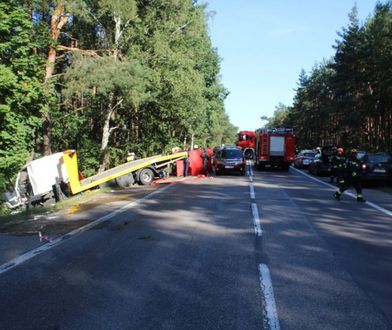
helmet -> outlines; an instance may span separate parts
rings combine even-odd
[[[337,149],[337,151],[341,154],[345,153],[344,152],[344,149],[340,147],[340,148]]]
[[[350,150],[350,154],[357,154],[357,149],[354,148]]]

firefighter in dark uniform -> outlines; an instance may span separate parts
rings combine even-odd
[[[347,160],[344,154],[344,149],[340,147],[340,148],[337,149],[338,153],[337,158],[337,182],[338,184],[342,184],[344,183],[344,179],[346,168]]]
[[[332,184],[335,180],[336,179],[337,184],[338,182],[338,173],[339,161],[338,151],[336,147],[333,147],[332,150],[332,154],[330,158],[331,168],[330,177],[330,181]]]
[[[334,197],[339,200],[341,195],[351,186],[356,190],[357,196],[357,202],[365,202],[365,199],[363,198],[361,184],[361,164],[357,157],[357,150],[353,148],[350,152],[346,165],[345,173],[344,178],[344,182],[339,184],[338,190],[334,193]]]

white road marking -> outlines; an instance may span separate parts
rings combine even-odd
[[[128,209],[132,208],[137,205],[141,202],[151,197],[164,191],[173,185],[169,185],[159,189],[141,198],[131,202],[112,212],[86,225],[76,229],[45,244],[38,247],[19,256],[4,264],[0,265],[0,274],[4,273],[25,262],[34,257],[59,245],[65,241],[78,235],[86,231],[103,222],[112,218]]]
[[[365,202],[365,203],[370,206],[382,212],[387,215],[392,217],[392,212],[372,202],[368,201]],[[355,198],[356,198],[352,193],[351,195]]]
[[[254,186],[251,182],[249,186],[250,190],[250,195],[251,199],[255,199],[255,195]]]
[[[311,179],[324,185],[334,189],[335,190],[337,190],[337,187],[335,186],[318,179],[299,170],[293,167],[291,167],[291,169]],[[375,209],[376,209],[385,214],[392,217],[392,212],[372,202],[368,201],[367,201],[363,204],[366,204]],[[349,192],[345,191],[344,194],[345,194],[355,199],[356,199],[356,195],[353,194]]]
[[[315,181],[331,188],[334,188],[336,191],[336,186],[334,186],[321,180],[314,177],[299,170],[291,166],[291,169],[311,179]]]
[[[256,203],[251,203],[253,217],[254,223],[254,227],[256,236],[262,237],[262,230],[259,215],[257,205]]]
[[[268,266],[264,264],[260,264],[259,269],[260,283],[262,294],[265,300],[268,324],[270,329],[276,330],[280,330],[280,326],[277,311],[275,300],[274,296],[272,283]]]
[[[249,176],[249,181],[252,182],[253,182],[253,176]]]

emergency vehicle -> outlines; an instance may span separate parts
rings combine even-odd
[[[236,143],[236,146],[241,148],[245,159],[252,159],[254,158],[255,150],[256,137],[254,131],[240,131],[238,134],[238,139]]]
[[[256,138],[255,149],[255,165],[257,169],[262,170],[267,166],[289,170],[289,167],[294,160],[295,156],[295,149],[296,137],[292,128],[281,128],[263,129],[265,128],[256,130],[255,134]]]

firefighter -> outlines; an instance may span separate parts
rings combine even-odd
[[[357,196],[357,202],[366,202],[362,195],[361,178],[361,164],[357,157],[357,149],[351,149],[349,155],[346,165],[344,179],[343,183],[339,183],[339,188],[334,194],[335,199],[339,200],[341,195],[351,186],[356,190]]]
[[[338,174],[339,160],[338,151],[336,147],[333,147],[332,150],[332,154],[330,158],[331,167],[330,178],[330,183],[334,183],[335,178],[338,184]]]
[[[338,154],[337,158],[338,160],[337,179],[337,183],[339,184],[343,184],[344,182],[344,177],[346,169],[346,166],[347,160],[344,154],[344,149],[340,147],[340,148],[337,149]]]

